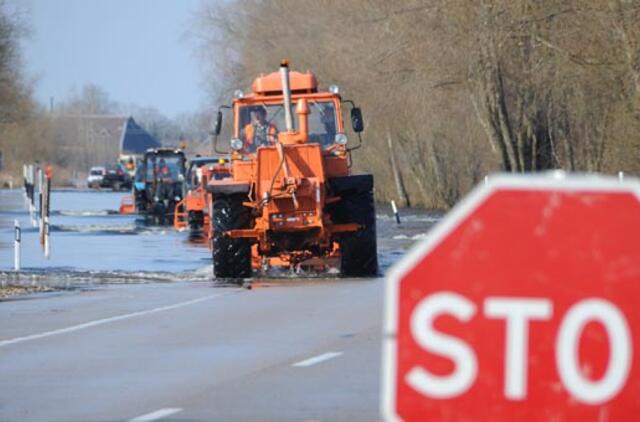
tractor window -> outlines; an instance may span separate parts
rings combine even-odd
[[[337,127],[334,102],[309,102],[310,113],[308,117],[309,135],[309,143],[320,143],[324,148],[334,143]]]
[[[155,178],[174,181],[178,181],[182,170],[182,158],[179,156],[162,156],[158,157],[152,156],[147,159],[147,182],[151,181]]]
[[[285,129],[284,109],[282,105],[275,105],[257,106],[248,106],[240,108],[240,138],[244,144],[245,152],[254,153],[258,146],[271,145],[276,142],[278,132]]]
[[[204,167],[202,166],[207,166],[218,162],[219,158],[215,157],[210,159],[194,161],[191,161],[189,168],[187,172],[186,179],[189,186],[193,187],[198,185],[198,182],[195,177],[197,173],[197,169]]]
[[[141,162],[138,162],[137,166],[136,164],[135,177],[135,181],[138,182],[142,182],[143,180],[143,166]]]
[[[271,104],[273,105],[247,106],[240,108],[240,138],[244,143],[246,152],[253,153],[260,145],[272,145],[277,139],[277,133],[286,130],[283,104]],[[328,101],[320,102],[308,101],[310,112],[308,117],[309,137],[309,143],[320,143],[325,147],[333,144],[337,125],[334,102]],[[299,127],[297,115],[293,113],[295,127]],[[292,107],[295,112],[295,102]]]

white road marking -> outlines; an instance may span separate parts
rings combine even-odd
[[[292,364],[293,367],[306,367],[314,365],[334,358],[339,356],[343,354],[343,352],[329,352]]]
[[[182,411],[182,408],[165,408],[143,415],[142,415],[130,420],[130,422],[148,422],[158,420]]]
[[[226,295],[230,294],[230,292],[225,293],[215,294],[206,296],[199,298],[177,303],[172,305],[164,306],[142,311],[135,312],[92,321],[64,328],[26,336],[0,341],[0,347],[16,344],[53,336],[77,331],[97,326],[141,316],[167,311],[191,305],[209,300]]]

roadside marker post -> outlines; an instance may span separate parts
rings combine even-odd
[[[43,206],[43,196],[44,174],[41,168],[37,166],[37,178],[36,176],[38,187],[38,206],[37,210],[36,217],[38,221],[41,245],[43,241],[43,230],[44,230],[42,218]]]
[[[45,216],[44,219],[44,254],[46,259],[50,259],[50,231],[49,216]]]
[[[397,224],[401,224],[401,222],[398,210],[396,204],[394,200],[391,200],[391,204],[394,216]]]
[[[383,351],[382,412],[386,420],[420,421],[446,419],[455,420],[597,420],[605,415],[607,420],[635,420],[640,412],[640,359],[640,308],[637,303],[640,290],[640,181],[628,178],[622,183],[615,177],[551,175],[545,176],[497,176],[480,185],[441,220],[390,272],[386,281]]]
[[[45,258],[49,260],[50,254],[50,198],[51,180],[53,176],[53,171],[50,165],[46,167],[46,171],[43,172],[45,176],[43,180],[42,202],[42,214],[41,218],[43,222],[43,229],[41,235],[41,244],[43,245]]]
[[[14,222],[15,239],[14,240],[14,270],[18,273],[21,269],[21,231],[20,222],[16,219]]]

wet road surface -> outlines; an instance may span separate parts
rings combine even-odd
[[[0,420],[126,420],[163,409],[181,409],[166,420],[377,420],[382,302],[382,280],[364,280],[316,281],[301,283],[271,281],[259,289],[215,288],[209,283],[170,283],[137,285],[103,286],[94,290],[39,295],[0,304]]]

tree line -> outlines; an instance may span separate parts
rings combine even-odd
[[[234,88],[247,89],[255,76],[276,70],[280,58],[289,58],[294,69],[314,71],[324,87],[337,82],[345,96],[358,102],[365,112],[365,146],[353,156],[357,168],[375,173],[378,200],[395,199],[403,204],[447,209],[487,174],[498,171],[519,173],[557,169],[579,172],[640,173],[640,0],[409,0],[405,1],[361,0],[345,1],[334,0],[239,0],[224,2],[208,1],[195,19],[200,53],[213,102],[229,102]]]
[[[11,8],[5,0],[0,0],[0,152],[2,156],[2,170],[4,174],[18,175],[21,170],[23,161],[29,161],[35,155],[45,155],[45,147],[42,142],[38,142],[42,128],[37,117],[38,107],[32,98],[31,88],[22,71],[22,60],[20,52],[20,40],[27,34],[27,27],[23,15],[15,8]]]

